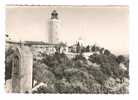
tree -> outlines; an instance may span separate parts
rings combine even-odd
[[[53,70],[55,75],[57,79],[63,79],[61,78],[65,75],[63,75],[64,68],[65,67],[60,64],[56,65],[58,66],[55,66]]]
[[[81,60],[86,61],[86,58],[81,54],[83,53],[79,53],[79,55],[76,55],[74,59],[73,57],[73,60]]]
[[[102,85],[105,81],[107,78],[108,80],[108,76],[105,74],[100,70],[96,68],[91,68],[90,70],[89,68],[89,73],[92,74],[96,81]]]
[[[94,44],[91,49],[93,53],[94,52],[96,51],[96,46]]]
[[[119,64],[120,64],[120,63],[125,61],[125,57],[123,55],[119,55],[116,60]]]
[[[76,49],[77,53],[80,53],[81,51],[80,43],[78,41]]]
[[[101,69],[103,73],[109,76],[112,76],[112,72],[113,74],[112,69],[112,65],[109,63],[104,63],[101,65]]]
[[[104,48],[101,48],[99,52],[101,53],[99,54],[103,54]]]
[[[95,52],[94,54],[89,56],[89,60],[93,63],[97,62],[96,61],[97,54]]]
[[[107,59],[107,57],[106,56],[94,53],[94,54],[89,57],[89,60],[94,63],[100,64],[104,63]]]
[[[109,50],[105,49],[104,54],[105,55],[109,56],[111,54]]]
[[[46,82],[49,83],[47,82],[52,83],[55,81],[55,76],[53,72],[47,69],[49,68],[49,67],[43,63],[39,63],[37,62],[33,64],[33,76],[34,80],[41,82]]]
[[[81,53],[82,53],[86,52],[86,48],[84,47],[81,48]]]
[[[90,52],[90,47],[89,44],[86,48],[86,52]]]

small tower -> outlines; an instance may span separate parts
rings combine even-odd
[[[58,12],[57,14],[56,10],[53,10],[52,14],[51,12],[51,17],[49,23],[49,43],[54,44],[55,44],[59,43],[59,39],[60,29],[60,21],[58,17]]]

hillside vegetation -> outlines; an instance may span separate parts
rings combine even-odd
[[[41,52],[31,51],[35,54],[39,54],[39,58],[37,55],[33,55],[33,87],[32,92],[35,93],[79,93],[106,94],[110,94],[108,93],[115,94],[125,94],[129,92],[128,90],[129,82],[129,59],[126,57],[122,55],[117,56],[113,54],[108,50],[94,46],[91,49],[93,53],[88,57],[84,57],[84,52],[90,52],[90,47],[82,48],[80,49],[79,45],[76,53],[73,49],[72,51],[75,55],[75,56],[71,58],[67,55],[63,53],[59,53],[57,52],[54,54],[46,55],[45,51]],[[5,80],[11,79],[11,59],[13,52],[12,48],[8,48],[10,49],[6,50],[6,54],[5,59],[6,59],[5,66],[6,64],[5,71]],[[38,57],[39,59],[36,58]]]
[[[40,60],[34,59],[33,74],[33,78],[35,82],[34,85],[33,93],[87,93],[98,94],[96,93],[105,94],[111,93],[114,94],[124,94],[128,93],[128,87],[129,81],[128,83],[129,77],[129,60],[123,56],[122,55],[116,56],[108,51],[109,50],[103,52],[97,53],[92,53],[87,60],[83,55],[83,53],[79,53],[73,58],[69,59],[66,54],[56,52],[55,54],[51,55],[46,55],[45,53],[41,53],[42,59]],[[39,83],[43,83],[43,85],[38,86],[40,87],[35,88]]]

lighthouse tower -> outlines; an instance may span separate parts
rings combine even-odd
[[[55,44],[59,43],[59,39],[60,29],[60,21],[58,17],[58,12],[57,14],[56,10],[53,10],[52,14],[51,12],[51,17],[49,23],[49,43],[54,44]]]

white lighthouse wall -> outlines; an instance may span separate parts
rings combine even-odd
[[[60,31],[60,20],[56,19],[50,19],[49,24],[49,40],[48,38],[49,42],[50,43],[54,44],[59,43],[60,39],[59,41]]]

